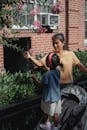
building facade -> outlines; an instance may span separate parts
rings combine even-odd
[[[58,14],[58,25],[56,29],[54,28],[51,32],[43,33],[39,33],[34,31],[30,31],[30,30],[23,28],[25,29],[17,29],[15,35],[15,37],[19,38],[19,40],[17,43],[21,45],[21,43],[24,48],[25,46],[25,51],[27,48],[27,50],[31,49],[32,50],[32,54],[33,56],[37,56],[40,54],[44,54],[49,52],[53,50],[52,46],[52,42],[51,38],[53,34],[60,32],[64,33],[65,39],[66,48],[73,51],[82,50],[87,50],[87,39],[86,41],[87,35],[87,21],[86,17],[87,13],[87,0],[61,0],[61,1],[63,7],[63,11],[62,12]],[[3,48],[3,46],[0,46],[0,72],[1,72],[5,69],[9,70],[9,66],[16,68],[19,67],[17,66],[21,64],[17,64],[21,58],[19,55],[21,54],[13,51],[13,54],[11,49],[10,51],[8,48]],[[13,38],[14,36],[12,33],[8,34],[8,38]],[[15,53],[15,57],[14,55]],[[11,61],[12,59],[12,63]],[[14,62],[15,60],[15,64]],[[24,41],[26,42],[23,42]]]

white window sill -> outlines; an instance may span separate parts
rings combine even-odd
[[[84,42],[84,46],[87,46],[87,39],[85,39]]]
[[[22,26],[22,27],[19,25],[13,25],[12,28],[13,30],[17,30],[15,29],[19,30],[24,29],[24,30],[31,29],[37,29],[33,26],[35,25],[27,26]]]

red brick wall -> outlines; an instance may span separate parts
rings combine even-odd
[[[62,5],[64,9],[64,11],[59,14],[59,26],[58,31],[61,32],[65,34],[65,23],[66,25],[65,18],[66,20],[65,15],[66,17],[65,12],[66,14],[65,7],[65,1],[63,0],[61,0]]]
[[[52,44],[52,40],[51,40],[53,33],[36,33],[32,32],[34,33],[27,31],[21,31],[21,32],[16,34],[15,37],[31,37],[31,48],[33,53],[32,53],[34,56],[41,53],[45,53],[49,52],[53,50]],[[9,37],[13,37],[15,35],[9,35]]]
[[[4,63],[3,50],[3,46],[0,45],[0,74],[3,73],[4,69]]]
[[[79,49],[82,50],[87,49],[84,45],[84,40],[85,26],[84,19],[85,21],[85,12],[84,14],[85,8],[85,0],[70,0],[69,3],[69,47],[71,50],[75,50]]]

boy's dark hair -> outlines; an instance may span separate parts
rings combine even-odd
[[[55,53],[51,53],[53,52],[49,53],[46,59],[46,63],[47,67],[49,67],[51,69],[56,69],[57,66],[61,66],[62,68],[62,64],[60,63],[60,59],[58,55]]]
[[[57,39],[59,40],[63,43],[65,39],[64,40],[64,36],[63,33],[56,33],[58,34],[54,34],[52,38],[53,42],[56,38]]]

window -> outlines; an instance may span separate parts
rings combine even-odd
[[[53,14],[51,10],[51,7],[56,0],[46,0],[48,1],[44,3],[40,3],[40,1],[38,0],[37,1],[29,0],[29,2],[24,1],[26,2],[24,2],[21,0],[21,2],[19,6],[20,7],[18,7],[14,5],[13,8],[13,13],[12,11],[13,19],[13,24],[12,28],[15,29],[33,29],[35,28],[34,24],[34,20],[35,21],[39,20],[41,23],[41,25],[47,25],[51,27],[53,29],[57,29],[59,18],[58,20],[59,16],[57,14]],[[40,12],[35,15],[31,15],[30,13],[33,9],[34,11],[34,8],[39,8],[40,10]]]
[[[4,66],[6,70],[7,73],[8,71],[12,73],[21,71],[22,72],[26,72],[30,70],[30,68],[31,70],[33,66],[31,61],[30,60],[26,60],[22,54],[21,51],[17,51],[16,49],[5,46],[4,47]],[[20,38],[15,40],[11,38],[8,40],[8,44],[12,44],[15,45],[21,49],[23,49],[25,51],[30,49],[31,47],[31,37],[26,37],[28,38],[24,37],[22,38]]]
[[[46,25],[50,26],[51,29],[57,29],[59,21],[59,15],[58,14],[46,13],[39,13],[37,16],[37,18],[41,23],[43,26],[47,26]]]
[[[30,16],[29,12],[31,12],[29,11],[33,9],[33,4],[31,3],[23,3],[22,5],[22,9],[20,6],[21,9],[18,9],[18,8],[14,6],[13,9],[12,16],[13,14],[13,25],[20,25],[20,28],[24,27],[22,26],[26,26],[26,27],[31,25],[34,21],[34,17]]]

